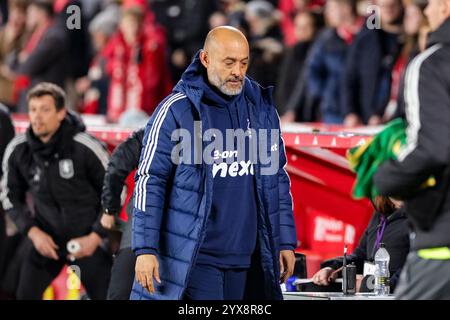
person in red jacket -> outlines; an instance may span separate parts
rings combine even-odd
[[[125,1],[123,14],[118,31],[109,42],[106,52],[108,61],[106,69],[111,79],[108,100],[107,116],[110,121],[117,122],[123,112],[132,110],[143,111],[150,115],[159,103],[171,90],[171,83],[166,59],[166,41],[164,32],[154,21],[153,15],[148,10],[147,6],[134,1]]]

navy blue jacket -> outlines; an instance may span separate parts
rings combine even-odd
[[[391,77],[392,71],[401,49],[400,37],[396,35],[387,33],[380,29],[369,30],[366,26],[360,32],[350,47],[347,56],[344,78],[342,84],[342,105],[345,111],[345,115],[352,113],[357,114],[366,125],[371,116],[375,115],[382,116],[389,101],[391,90]]]
[[[349,46],[338,35],[335,28],[331,28],[323,31],[313,45],[306,63],[307,94],[319,101],[322,117],[325,122],[343,122],[345,110],[341,106],[341,83],[345,68],[346,57]],[[331,121],[334,117],[335,121]],[[340,121],[335,120],[340,119]]]
[[[178,142],[170,140],[175,129],[184,129],[190,133],[191,139],[195,139],[194,128],[194,121],[201,121],[202,133],[210,127],[201,106],[203,87],[198,84],[205,71],[197,55],[192,63],[170,95],[157,108],[146,127],[139,169],[136,174],[135,205],[133,216],[133,249],[137,255],[146,254],[157,254],[159,262],[159,269],[162,285],[156,284],[156,293],[152,296],[135,281],[130,299],[158,300],[163,299],[182,299],[192,268],[196,261],[200,247],[205,236],[205,225],[211,210],[213,191],[212,165],[203,162],[199,164],[173,163],[171,155]],[[271,165],[255,164],[255,170],[258,213],[258,243],[252,261],[247,296],[263,299],[282,299],[279,283],[279,249],[293,249],[297,246],[289,178],[285,170],[286,156],[281,135],[274,145],[269,138],[265,149],[268,155],[274,150],[279,158],[279,168],[274,175],[262,175],[261,171]],[[261,129],[279,129],[279,119],[274,106],[271,89],[264,89],[246,77],[243,93],[249,107],[251,127],[256,130]],[[208,146],[209,142],[201,142],[200,152]]]

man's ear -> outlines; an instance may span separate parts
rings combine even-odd
[[[445,13],[448,19],[449,17],[450,19],[450,0],[444,0],[445,9]]]
[[[65,118],[67,113],[66,108],[64,108],[59,111],[58,112],[58,120],[63,121]]]
[[[203,66],[206,68],[208,67],[209,61],[208,56],[205,50],[202,50],[200,53],[200,60]]]

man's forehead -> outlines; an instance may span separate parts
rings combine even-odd
[[[215,51],[214,54],[221,59],[227,59],[227,58],[235,60],[239,60],[248,59],[249,57],[249,50],[247,46],[243,45],[238,45],[237,43],[233,44],[227,43],[222,43],[215,47],[213,51]]]
[[[36,106],[36,107],[43,106],[55,106],[55,102],[54,98],[50,95],[43,95],[41,96],[31,97],[29,101],[29,105]]]

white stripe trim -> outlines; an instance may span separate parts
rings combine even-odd
[[[89,135],[85,133],[77,133],[79,134],[75,135],[73,139],[81,144],[82,144],[91,150],[96,156],[100,161],[105,170],[106,170],[107,166],[109,162],[109,155],[108,153],[100,143],[96,140],[95,140]]]
[[[151,151],[153,146],[156,129],[160,122],[160,120],[165,108],[173,102],[176,98],[183,96],[180,92],[170,97],[163,105],[158,111],[149,133],[147,137],[147,141],[144,152],[143,160],[138,169],[138,175],[142,176],[145,175],[145,169],[149,154]],[[139,208],[138,204],[142,201],[143,196],[144,198],[146,193],[142,193],[143,186],[142,186],[144,179],[139,179],[135,189],[139,191],[135,198],[135,206]]]
[[[151,148],[152,142],[154,138],[155,127],[156,127],[164,109],[168,104],[172,103],[173,100],[182,95],[181,93],[177,93],[168,99],[163,105],[158,112],[156,116],[152,126],[149,133],[147,141],[149,141],[148,142],[145,147],[143,155],[143,162],[141,163],[145,163],[147,160],[147,158]],[[143,173],[143,172],[140,167],[138,170],[139,173]],[[144,167],[143,165],[142,168]]]
[[[144,141],[145,145],[143,154],[142,158],[142,162],[141,162],[137,172],[139,176],[144,175],[144,171],[143,170],[146,164],[148,155],[151,150],[153,144],[155,128],[159,122],[159,120],[162,114],[163,109],[175,99],[183,94],[177,93],[167,99],[163,106],[159,109],[151,128],[147,137],[147,141]],[[138,204],[141,200],[144,195],[141,193],[142,185],[143,180],[139,179],[137,182],[136,187],[137,192],[135,198],[135,207],[139,208]]]
[[[2,162],[3,176],[0,183],[0,201],[2,202],[4,210],[9,210],[13,208],[13,205],[11,201],[8,196],[9,191],[8,184],[9,167],[8,163],[11,156],[13,152],[18,145],[26,142],[26,138],[25,133],[17,136],[12,140],[10,142],[7,147],[5,151],[4,157]]]
[[[418,134],[421,128],[420,117],[420,99],[419,92],[420,70],[423,62],[440,49],[443,47],[440,43],[431,47],[415,58],[407,69],[405,81],[405,92],[406,114],[408,122],[408,126],[406,130],[407,136],[407,144],[401,151],[397,160],[401,162],[416,149],[418,140]]]
[[[157,148],[160,130],[170,107],[177,101],[186,98],[186,96],[182,94],[177,94],[166,102],[163,106],[159,111],[153,124],[148,136],[149,140],[147,145],[148,149],[147,149],[142,162],[138,171],[139,179],[137,185],[137,187],[135,206],[140,210],[145,212],[146,204],[147,183],[150,176],[149,172],[154,155]]]

